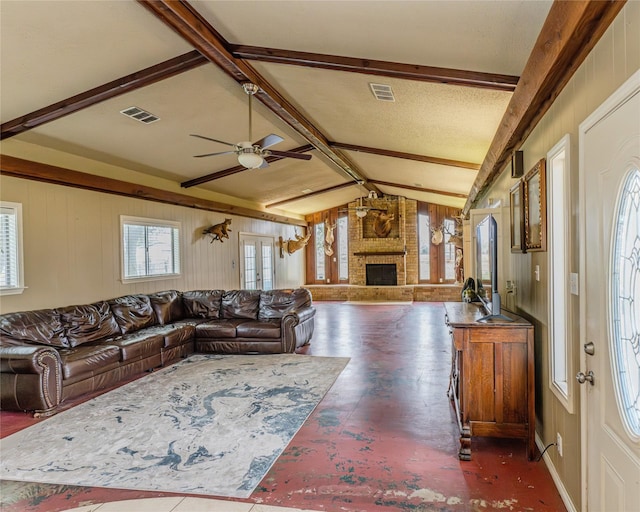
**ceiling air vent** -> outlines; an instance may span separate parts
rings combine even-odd
[[[369,83],[372,92],[376,98],[381,101],[387,101],[394,102],[395,100],[391,86],[382,84]]]
[[[137,107],[129,107],[120,111],[122,114],[146,124],[148,124],[159,120],[160,118],[144,110]]]

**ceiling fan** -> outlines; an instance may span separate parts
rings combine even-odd
[[[272,146],[283,141],[283,138],[275,134],[268,135],[254,142],[250,142],[252,138],[252,97],[260,89],[256,84],[246,82],[241,85],[249,98],[249,136],[247,141],[242,141],[235,144],[204,136],[195,134],[190,134],[191,136],[233,147],[233,150],[204,154],[193,156],[198,158],[236,153],[239,164],[249,169],[262,168],[268,167],[268,162],[265,158],[268,156],[274,156],[284,158],[293,158],[303,160],[310,160],[313,156],[305,154],[287,151],[279,151],[266,149]]]
[[[363,198],[359,196],[358,201],[358,205],[354,207],[350,207],[344,210],[340,210],[341,212],[348,211],[355,211],[356,216],[359,218],[365,218],[369,211],[374,211],[385,212],[388,210],[372,207],[367,204],[363,204]],[[375,191],[370,191],[367,196],[366,200],[377,199],[377,195]]]

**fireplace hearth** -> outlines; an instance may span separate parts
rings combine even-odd
[[[366,286],[397,286],[397,271],[396,264],[366,264]]]

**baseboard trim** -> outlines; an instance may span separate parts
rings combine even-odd
[[[578,512],[578,510],[575,506],[570,497],[549,455],[545,451],[543,458],[553,480],[564,504],[568,512]],[[536,444],[541,453],[544,451],[545,445],[536,431],[535,438]]]

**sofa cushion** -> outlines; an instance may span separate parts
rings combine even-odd
[[[81,344],[106,338],[118,335],[120,334],[120,330],[116,321],[112,314],[107,302],[102,301],[93,304],[70,306],[57,309],[59,313],[68,339],[71,347],[75,347]]]
[[[178,346],[183,344],[195,337],[195,324],[183,323],[180,324],[173,324],[161,326],[156,326],[145,329],[145,333],[159,334],[163,336],[164,342],[164,348],[168,348]]]
[[[280,319],[289,310],[294,310],[311,305],[311,294],[308,289],[301,288],[296,289],[290,289],[263,291],[260,297],[260,308],[258,317],[260,320],[275,319]]]
[[[244,319],[220,319],[214,321],[201,323],[196,326],[196,338],[213,338],[217,339],[224,338],[236,338],[236,326],[248,320]]]
[[[126,362],[134,360],[143,359],[155,355],[160,354],[161,350],[164,345],[164,335],[151,333],[145,331],[128,334],[113,340],[106,341],[105,344],[118,347],[121,354],[121,361]]]
[[[181,293],[175,289],[151,294],[150,293],[149,298],[159,324],[164,325],[183,318],[184,316],[184,310]]]
[[[156,322],[155,314],[148,296],[144,295],[129,295],[109,300],[108,302],[114,317],[121,330],[122,334],[130,333],[155,324]]]
[[[224,292],[222,299],[222,318],[240,318],[257,319],[259,307],[261,290],[233,290]]]
[[[69,379],[87,373],[100,373],[112,363],[118,363],[120,360],[120,351],[118,347],[110,345],[86,345],[68,349],[63,349],[59,351],[62,363],[63,379]]]
[[[224,292],[223,290],[195,290],[191,291],[183,292],[182,297],[186,316],[194,318],[220,318],[221,299]]]
[[[32,311],[11,313],[0,316],[0,335],[17,340],[29,343],[48,345],[56,347],[69,347],[70,343],[65,334],[64,329],[59,312],[53,309],[33,310]]]
[[[271,320],[263,321],[256,320],[252,321],[248,321],[238,325],[236,329],[236,336],[239,338],[258,338],[262,339],[266,338],[271,339],[279,339],[281,334],[280,324],[280,320]]]

